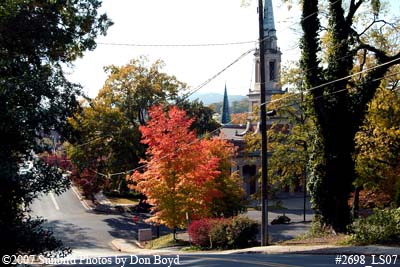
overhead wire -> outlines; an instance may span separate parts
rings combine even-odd
[[[322,95],[316,97],[313,99],[318,99],[328,97],[344,91],[348,91],[350,89],[348,88],[344,88],[339,90]],[[370,81],[367,81],[358,85],[364,85],[375,81],[382,80],[386,78],[400,74],[400,70],[399,72],[392,73],[379,78],[374,79]],[[301,101],[297,101],[293,103],[281,106],[276,107],[275,109],[282,109],[288,107],[299,105],[301,103],[307,101],[305,100]],[[290,95],[293,96],[298,95],[302,93],[305,93],[305,91],[297,93]],[[400,87],[397,87],[397,88],[392,91],[394,91],[399,89]]]
[[[251,52],[256,50],[256,48],[252,48],[254,49],[249,49],[249,50],[245,52],[241,55],[234,61],[226,67],[221,71],[215,75],[211,78],[207,80],[198,86],[193,90],[194,92],[193,93],[189,93],[188,96],[192,95],[194,93],[199,90],[211,81],[217,77],[223,72],[241,59],[245,56],[249,54]],[[318,13],[319,12],[313,12],[313,13],[307,16],[306,18],[302,18],[302,22],[303,21]],[[257,41],[253,41],[239,42],[236,43],[252,43],[259,44],[260,41],[258,40]],[[261,41],[263,42],[271,38],[273,38],[273,36],[265,36]],[[297,23],[292,23],[291,25],[287,26],[284,30],[288,29],[292,26],[296,24]],[[300,46],[298,42],[296,46]],[[292,48],[288,50],[292,50],[296,48]],[[316,66],[312,68],[315,68],[319,66]],[[340,0],[337,0],[335,3],[339,1]],[[347,56],[346,56],[342,58],[349,57]],[[226,43],[224,44],[228,44],[230,43]],[[192,45],[195,46],[197,45]]]
[[[243,53],[237,58],[236,59],[221,70],[205,81],[197,86],[192,90],[183,96],[184,99],[187,98],[192,95],[196,92],[198,91],[213,80],[219,76],[228,69],[238,62],[243,58],[256,49],[252,48]]]
[[[105,177],[110,178],[113,176],[124,175],[122,174],[128,175],[133,172],[146,168],[148,165],[148,163],[132,169],[126,171],[108,174],[106,174],[95,171],[94,172],[99,175]],[[396,72],[379,78],[373,79],[375,80],[365,82],[364,84],[366,84],[375,81],[384,79],[395,75],[400,74],[400,72]],[[349,89],[345,88],[334,92],[331,92],[320,97],[327,97],[338,93]],[[223,128],[223,126],[221,126],[216,129],[210,132],[209,134],[212,135],[215,133],[220,132]],[[378,67],[381,67],[390,63],[385,63],[387,64],[382,64],[375,66],[375,67],[364,70],[363,72],[372,70]],[[287,105],[275,108],[278,109],[282,108],[299,104],[300,100],[299,102],[288,105]],[[343,80],[346,77],[342,77],[344,78],[334,80],[334,81],[329,82],[329,84]],[[199,138],[192,142],[187,144],[189,145],[199,141],[203,139]],[[157,160],[161,160],[166,158],[171,155],[165,155],[159,159]],[[279,98],[274,101],[274,102],[282,100],[286,98]],[[356,73],[348,76],[353,76],[361,73]],[[290,95],[291,96],[300,94],[298,93],[294,93],[296,94]],[[311,90],[306,90],[308,91],[303,91],[303,93],[309,91]],[[179,151],[179,148],[176,150]],[[259,108],[261,105],[260,103]]]
[[[363,70],[346,76],[341,78],[335,79],[335,80],[324,83],[323,84],[312,87],[302,92],[309,92],[334,83],[351,78],[351,77],[364,73],[375,69],[392,63],[396,61],[400,61],[400,59],[394,59],[385,63],[380,64],[373,67],[369,68]],[[293,96],[301,93],[301,92],[291,95],[283,96],[283,97],[276,99],[270,101],[269,103],[273,103]],[[267,104],[267,102],[264,102],[259,105],[261,106]]]
[[[254,40],[252,41],[239,41],[235,42],[213,43],[209,43],[187,44],[150,44],[128,43],[117,43],[113,42],[109,43],[103,42],[96,42],[101,45],[120,46],[146,47],[193,47],[216,46],[220,46],[237,45],[254,43],[255,44],[259,44],[260,40]],[[256,50],[256,47],[245,52],[223,69],[213,76],[197,86],[192,90],[188,93],[184,94],[183,99],[185,99],[201,89],[224,72],[229,68],[251,52]],[[319,12],[313,12],[313,13],[304,18],[300,19],[303,21],[318,13]],[[296,24],[298,24],[295,22],[281,30],[284,31],[291,28],[290,27]],[[260,41],[266,41],[274,36],[266,36]],[[292,48],[288,50],[293,50],[297,48]],[[333,4],[339,1],[339,0],[333,3]],[[298,46],[299,44],[295,45]]]
[[[256,43],[260,41],[258,40],[250,40],[248,41],[225,42],[219,43],[191,43],[193,44],[187,43],[172,43],[168,44],[154,43],[136,43],[102,42],[98,42],[96,43],[100,45],[113,46],[121,46],[144,47],[196,47],[219,46],[223,46],[240,45],[245,44]],[[294,22],[280,31],[284,31],[290,29],[290,27],[297,25],[297,22]],[[316,14],[318,14],[318,12],[313,12],[306,17],[301,19],[301,21],[307,20],[307,19]],[[266,36],[262,41],[264,41],[269,38],[270,38],[270,36]],[[336,0],[333,4],[337,3],[340,0]]]
[[[188,44],[180,43],[182,44],[177,43],[173,44],[174,43],[168,44],[155,44],[157,43],[150,44],[130,43],[121,43],[109,42],[111,43],[103,42],[97,42],[97,44],[101,45],[116,46],[120,46],[141,47],[200,47],[221,46],[226,46],[239,45],[248,44],[256,42],[257,41],[239,41],[237,42],[214,43],[198,43]]]
[[[248,50],[242,54],[231,63],[214,75],[199,85],[193,90],[187,94],[183,95],[185,99],[199,90],[217,77],[254,50],[254,48]],[[304,92],[309,92],[316,89],[350,78],[354,76],[383,66],[391,63],[400,59],[396,59],[391,61],[390,61],[356,73],[322,84],[308,89]],[[107,44],[110,45],[118,45],[141,46],[177,46],[175,47],[184,46],[217,46],[238,44],[253,43],[255,41],[247,41],[243,42],[228,43],[212,44],[190,44],[160,45],[149,45],[127,44]],[[97,174],[101,176],[111,178],[109,177],[126,174],[126,175],[144,168],[149,164],[145,164],[140,166],[126,171],[108,174],[101,173],[96,171],[93,171]],[[289,97],[294,96],[292,95],[288,96],[277,99],[270,101],[270,103],[275,102],[281,101]],[[209,133],[211,135],[222,130],[223,126],[222,126]],[[318,13],[319,12],[315,12],[302,19],[303,21]],[[325,95],[327,96],[338,93],[340,91],[336,91]],[[264,41],[273,36],[268,36],[264,38],[261,40]],[[170,155],[166,155],[158,159],[159,160],[164,159]],[[202,139],[197,139],[189,144],[200,141]],[[259,104],[259,107],[266,104],[266,102]],[[296,93],[293,95],[298,95],[300,93]],[[319,67],[316,66],[309,69]],[[102,43],[105,45],[107,43]],[[349,57],[346,56],[342,58]],[[337,0],[335,3],[339,1]]]

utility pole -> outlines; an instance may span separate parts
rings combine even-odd
[[[306,222],[306,206],[307,188],[307,168],[306,163],[304,163],[303,170],[303,222]],[[303,141],[303,146],[304,158],[305,156],[304,162],[308,162],[305,160],[308,158],[307,153],[308,144],[307,143]],[[304,112],[302,112],[301,115],[302,132],[304,135],[304,130],[305,120],[306,120]],[[302,87],[301,90],[301,103],[304,103],[303,89]]]
[[[264,14],[263,1],[259,0],[258,3],[259,27],[259,54],[260,90],[260,96],[261,105],[260,110],[261,124],[262,146],[261,154],[262,166],[262,183],[261,187],[262,191],[262,209],[261,242],[261,246],[267,246],[269,242],[268,241],[268,208],[267,185],[268,181],[267,172],[267,142],[266,107],[266,103],[265,76],[265,60],[264,37],[264,31],[263,24]]]

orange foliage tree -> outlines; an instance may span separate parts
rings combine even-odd
[[[237,148],[233,144],[228,141],[221,138],[214,137],[214,138],[203,140],[201,141],[211,155],[218,157],[219,161],[218,169],[220,172],[213,180],[209,182],[209,187],[216,189],[218,191],[219,195],[211,200],[209,208],[214,217],[231,217],[236,215],[245,210],[247,202],[245,199],[245,193],[242,185],[242,181],[237,171],[232,173],[233,158],[236,156]]]
[[[248,117],[249,117],[248,113],[234,113],[236,114],[231,114],[231,123],[234,124],[246,124],[247,122]]]
[[[148,146],[147,153],[148,159],[141,162],[147,165],[143,173],[137,171],[127,179],[133,182],[132,188],[146,195],[148,203],[153,205],[155,214],[148,220],[156,223],[165,225],[173,229],[185,227],[186,221],[186,211],[192,220],[211,215],[209,205],[213,198],[219,196],[220,192],[214,188],[212,181],[220,174],[219,168],[219,158],[209,151],[206,140],[199,142],[194,131],[189,130],[193,120],[186,117],[186,112],[176,107],[172,107],[165,113],[162,106],[155,106],[149,110],[150,119],[146,126],[141,126],[142,142]]]

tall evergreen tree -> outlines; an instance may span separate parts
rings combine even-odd
[[[330,225],[336,232],[344,232],[350,221],[350,212],[348,201],[355,175],[354,161],[353,156],[355,144],[354,137],[362,124],[367,110],[367,105],[374,95],[380,83],[380,79],[388,70],[392,66],[399,63],[400,51],[387,51],[376,43],[370,42],[368,35],[385,31],[385,27],[399,27],[379,18],[380,6],[380,1],[351,0],[347,5],[341,0],[320,1],[316,0],[303,0],[302,5],[302,19],[301,23],[304,33],[301,43],[302,55],[301,64],[305,74],[305,85],[310,91],[312,98],[312,106],[315,113],[320,138],[314,144],[315,151],[311,168],[310,192],[314,206],[323,223]],[[321,13],[318,5],[327,2],[328,6],[327,24],[324,28],[328,35],[328,43],[325,47],[324,54],[327,60],[323,66],[321,62],[321,24]],[[357,80],[350,77],[354,69],[363,70],[363,65],[359,64],[357,69],[357,56],[361,53],[371,55],[376,67],[358,76]],[[370,15],[363,15],[364,20],[371,18],[364,29],[356,25],[357,14],[367,7],[371,9]]]

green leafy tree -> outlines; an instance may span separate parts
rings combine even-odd
[[[33,168],[25,174],[19,173],[20,163],[33,158],[32,151],[36,148],[36,140],[40,139],[39,133],[48,131],[53,128],[61,133],[67,129],[66,118],[76,110],[77,104],[76,97],[80,91],[80,87],[67,81],[63,74],[62,63],[68,64],[77,58],[82,56],[84,51],[92,50],[96,47],[95,38],[104,33],[111,24],[105,15],[99,15],[97,11],[101,3],[96,0],[52,1],[43,0],[33,1],[1,1],[0,6],[0,134],[0,175],[2,182],[0,189],[0,253],[9,255],[21,253],[34,254],[61,248],[61,243],[54,238],[50,232],[42,228],[43,220],[27,216],[23,208],[28,209],[33,200],[40,195],[51,191],[59,194],[68,188],[69,182],[61,177],[57,170],[39,161],[34,161]]]
[[[162,71],[164,64],[160,59],[150,64],[146,57],[140,57],[121,67],[111,66],[105,68],[109,76],[104,85],[95,99],[86,99],[81,105],[83,109],[68,120],[73,130],[75,138],[70,139],[69,156],[77,168],[77,182],[82,178],[79,173],[86,170],[85,181],[89,174],[93,175],[92,180],[103,186],[85,187],[96,191],[86,192],[90,197],[104,186],[111,190],[118,190],[121,194],[128,189],[125,177],[129,172],[124,172],[139,167],[139,160],[144,157],[146,146],[140,142],[141,138],[139,127],[147,121],[147,111],[153,104],[161,104],[176,103],[195,119],[191,127],[199,134],[204,134],[218,128],[219,124],[212,119],[212,110],[197,101],[191,102],[177,95],[186,89],[186,85],[178,80],[173,76],[167,74]]]
[[[307,179],[307,165],[311,154],[310,147],[314,134],[314,122],[308,111],[306,97],[302,92],[298,93],[287,93],[283,95],[274,97],[273,99],[283,99],[272,103],[267,107],[271,110],[276,110],[277,114],[268,133],[269,149],[271,152],[271,157],[269,161],[269,166],[268,174],[277,182],[293,191],[299,186],[303,186]]]
[[[162,72],[163,62],[158,60],[150,65],[146,57],[140,57],[121,67],[111,66],[105,68],[109,75],[103,87],[95,99],[89,99],[82,103],[82,110],[68,120],[74,132],[75,139],[71,139],[72,144],[68,149],[70,158],[77,168],[77,175],[85,170],[95,176],[91,179],[102,181],[101,185],[109,185],[108,189],[119,190],[121,194],[127,187],[125,177],[128,173],[123,172],[139,166],[139,160],[144,157],[146,147],[140,143],[141,137],[139,126],[145,123],[147,119],[147,111],[150,106],[177,100],[178,92],[185,89],[185,84],[181,83],[175,77]],[[98,192],[87,192],[88,196]],[[102,187],[93,187],[98,191]],[[116,175],[108,176],[115,173],[120,173]]]
[[[240,101],[233,101],[230,109],[232,114],[243,113],[244,113],[248,112],[249,108],[249,106],[248,99],[246,98]]]
[[[248,112],[249,107],[248,100],[246,99],[245,99],[238,101],[234,101],[230,103],[230,111],[231,115],[234,114],[240,113],[244,113]],[[222,109],[223,103],[222,101],[220,102],[218,102],[210,104],[209,107],[216,113],[221,113]]]
[[[327,3],[327,12],[325,18],[321,12],[318,0],[303,0],[302,5],[302,19],[301,24],[304,32],[301,42],[302,55],[301,64],[305,77],[305,88],[310,90],[312,106],[316,119],[316,127],[319,133],[313,144],[314,155],[312,159],[310,189],[313,205],[322,222],[330,226],[337,232],[344,232],[351,219],[348,201],[349,195],[352,190],[355,177],[355,163],[353,157],[355,150],[355,136],[364,120],[368,105],[380,84],[380,80],[392,66],[399,63],[400,53],[396,45],[398,38],[384,34],[398,28],[397,23],[389,23],[379,16],[383,14],[379,0],[369,1],[361,1],[352,0],[345,4],[340,0],[331,0],[321,3]],[[355,79],[349,76],[354,71],[354,67],[358,64],[358,69],[362,69],[363,65],[356,61],[360,52],[364,53],[370,57],[375,68],[364,72]],[[324,36],[319,32],[326,29],[328,38],[321,40]],[[386,49],[385,44],[391,44],[392,50]],[[380,37],[381,41],[377,42],[373,35]]]
[[[222,108],[223,102],[221,101],[222,102],[218,102],[210,104],[209,106],[215,113],[219,113],[220,114],[222,110]]]
[[[358,176],[355,182],[356,185],[370,190],[383,192],[388,195],[393,203],[395,200],[397,191],[400,186],[400,175],[399,177],[400,164],[400,96],[398,92],[380,88],[369,105],[369,111],[366,117],[366,122],[356,136],[356,149],[357,153],[356,162],[356,169]]]
[[[304,184],[306,180],[306,170],[310,154],[310,143],[313,137],[313,122],[308,113],[305,96],[302,94],[287,93],[283,95],[274,95],[272,98],[272,103],[268,105],[268,110],[276,110],[277,114],[269,119],[271,121],[271,125],[268,129],[267,133],[269,158],[268,159],[268,177],[270,177],[270,184],[282,189],[288,188],[292,191],[297,187]],[[251,152],[261,150],[261,135],[246,135],[246,151]]]
[[[178,93],[186,89],[186,84],[177,80],[175,76],[171,76],[161,70],[165,65],[163,61],[158,60],[150,65],[146,57],[142,56],[132,60],[126,65],[121,67],[113,66],[108,66],[105,69],[109,76],[98,96],[99,99],[109,100],[107,104],[113,104],[121,110],[132,125],[144,125],[146,122],[148,109],[154,105],[171,101],[175,101],[178,97]]]
[[[202,135],[213,132],[215,130],[220,127],[220,124],[213,119],[213,111],[210,107],[204,106],[202,102],[198,100],[190,101],[186,99],[179,98],[176,102],[176,105],[180,108],[186,111],[188,117],[195,119],[192,125],[191,124],[191,129],[196,131],[197,135]]]

